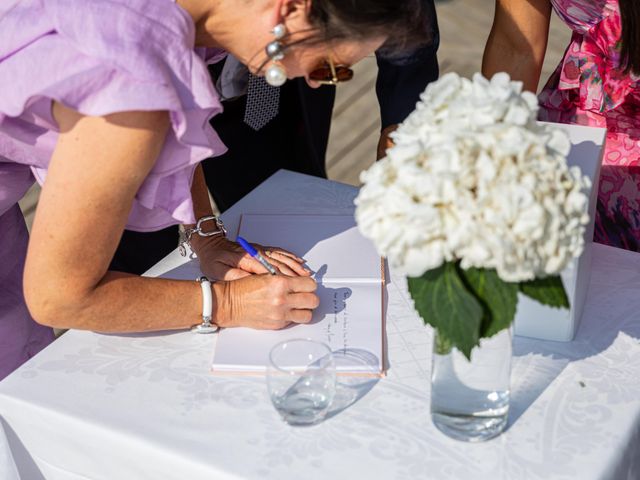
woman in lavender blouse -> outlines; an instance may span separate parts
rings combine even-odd
[[[248,65],[253,74],[262,75],[275,63],[284,68],[287,77],[307,77],[328,61],[348,67],[383,44],[390,48],[418,39],[424,20],[419,0],[177,0],[5,0],[0,7],[0,379],[52,341],[51,327],[87,329],[103,332],[121,332],[183,329],[200,322],[203,295],[197,282],[143,278],[106,270],[124,228],[147,231],[178,223],[189,225],[211,212],[199,161],[226,150],[207,120],[221,111],[221,104],[208,75],[206,63],[221,59],[228,51]],[[235,244],[219,236],[208,240],[194,235],[192,245],[208,278],[219,280],[212,285],[214,322],[219,325],[277,329],[294,322],[308,322],[317,303],[315,284],[296,256],[276,248],[270,258],[283,275],[270,276]],[[43,185],[30,239],[17,203],[35,179]],[[274,33],[283,34],[284,58],[267,54],[265,46],[274,40]]]

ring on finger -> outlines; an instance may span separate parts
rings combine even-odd
[[[272,255],[272,251],[268,250],[265,250],[265,254],[267,257],[271,257]]]

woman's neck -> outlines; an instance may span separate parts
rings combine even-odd
[[[177,4],[185,10],[189,14],[193,21],[195,26],[195,46],[206,47],[221,47],[219,40],[217,39],[216,30],[211,24],[215,20],[214,11],[218,10],[219,1],[213,0],[175,0]]]
[[[243,63],[248,64],[262,46],[269,42],[271,38],[269,32],[272,27],[269,12],[273,10],[274,4],[272,0],[176,0],[177,4],[190,14],[195,26],[195,46],[215,48],[221,48],[232,54]]]
[[[240,29],[246,18],[251,18],[250,9],[252,2],[233,0],[176,0],[176,3],[189,13],[195,25],[195,45],[203,47],[220,48],[227,50],[234,37]]]

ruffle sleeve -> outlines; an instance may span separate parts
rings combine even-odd
[[[43,182],[57,135],[50,113],[51,100],[55,100],[85,115],[98,116],[125,111],[168,111],[172,127],[154,167],[137,192],[127,227],[139,231],[155,230],[176,223],[194,222],[190,186],[195,166],[205,158],[222,154],[227,150],[208,122],[211,117],[223,110],[204,62],[219,60],[225,52],[194,48],[194,25],[187,13],[170,0],[21,0],[0,18],[0,81],[3,91],[0,97],[0,132],[5,132],[5,138],[0,140],[0,154],[17,162],[29,164],[39,182]]]

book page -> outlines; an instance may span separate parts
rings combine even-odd
[[[212,368],[213,372],[265,372],[270,350],[275,344],[290,339],[307,338],[328,344],[335,355],[343,356],[342,361],[337,361],[337,371],[344,373],[367,374],[379,375],[383,369],[382,359],[383,341],[382,283],[343,285],[333,283],[329,285],[319,285],[317,292],[320,298],[320,306],[315,311],[311,323],[294,325],[279,331],[256,330],[248,328],[232,328],[222,330],[218,335]]]
[[[383,278],[382,261],[371,242],[359,233],[354,217],[350,215],[245,215],[241,219],[239,234],[249,241],[267,246],[282,247],[304,258],[318,283],[317,293],[321,301],[310,324],[297,324],[278,331],[257,330],[246,328],[222,329],[218,335],[212,367],[213,372],[256,373],[266,372],[269,353],[275,344],[289,339],[308,338],[328,344],[336,357],[337,370],[342,373],[373,375],[381,375],[384,367],[384,349]]]
[[[243,214],[238,234],[250,242],[268,246],[281,247],[305,259],[309,268],[316,273],[316,279],[324,284],[337,280],[350,282],[368,281],[379,283],[381,279],[381,259],[371,242],[360,234],[353,215],[249,215]]]

